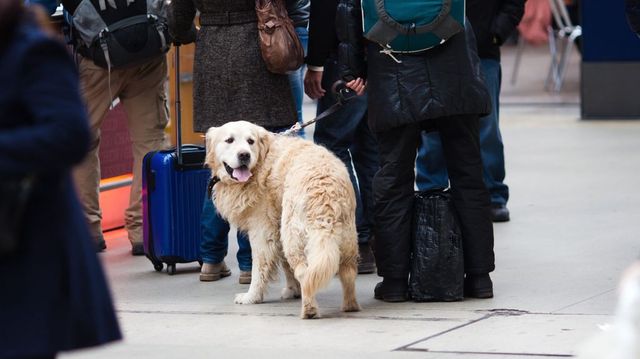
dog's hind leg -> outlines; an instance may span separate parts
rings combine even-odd
[[[342,285],[343,293],[343,298],[342,311],[347,312],[353,312],[361,310],[356,300],[355,289],[355,284],[357,273],[357,258],[353,258],[341,263],[338,274]]]
[[[302,319],[309,319],[319,317],[318,306],[315,297],[318,290],[326,286],[338,271],[340,259],[340,251],[337,244],[333,239],[334,233],[324,228],[321,228],[307,231],[309,238],[306,249],[307,266],[300,284],[302,289]]]
[[[301,294],[300,283],[296,278],[294,272],[286,259],[283,259],[282,264],[286,279],[286,286],[282,289],[281,299],[287,299],[300,298]]]

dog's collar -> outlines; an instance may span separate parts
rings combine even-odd
[[[220,182],[220,178],[217,176],[213,176],[209,181],[207,188],[207,193],[210,199],[212,198],[213,191],[213,187],[219,182]]]

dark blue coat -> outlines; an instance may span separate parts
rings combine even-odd
[[[25,212],[25,220],[17,251],[0,258],[0,358],[49,355],[64,350],[92,346],[119,339],[121,336],[105,278],[77,199],[70,176],[71,167],[82,159],[88,147],[89,137],[88,122],[79,92],[77,71],[64,46],[41,33],[34,24],[23,22],[15,32],[8,46],[0,49],[0,177],[11,177],[35,174],[37,182]]]

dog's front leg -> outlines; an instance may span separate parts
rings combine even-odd
[[[252,255],[253,259],[252,270],[252,279],[248,293],[241,293],[236,295],[235,299],[235,303],[240,304],[249,304],[262,303],[269,281],[276,279],[278,266],[278,251],[276,238],[273,235],[275,232],[249,232],[249,238],[252,248]]]

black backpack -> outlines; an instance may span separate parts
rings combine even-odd
[[[166,18],[164,0],[69,0],[62,3],[71,16],[69,20],[71,41],[78,53],[87,58],[93,60],[96,65],[110,70],[136,66],[160,56],[168,51],[171,43]]]

